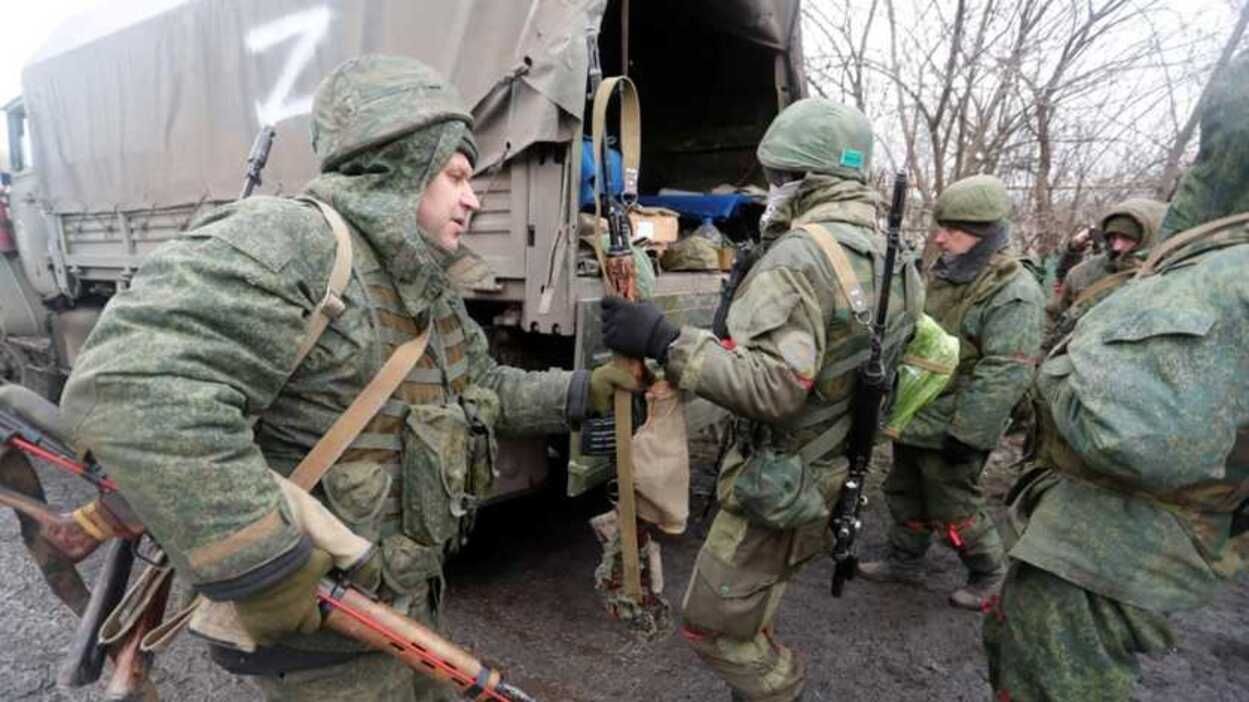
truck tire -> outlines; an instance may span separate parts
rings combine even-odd
[[[64,380],[56,370],[54,363],[44,367],[36,363],[25,350],[7,341],[0,341],[0,383],[12,383],[24,386],[34,391],[43,397],[55,403],[59,401],[60,392]]]

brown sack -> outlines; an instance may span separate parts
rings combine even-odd
[[[639,518],[657,525],[662,531],[677,535],[684,531],[689,513],[689,493],[690,473],[686,422],[678,391],[668,381],[658,381],[647,392],[648,418],[635,434],[632,441],[635,485]]]

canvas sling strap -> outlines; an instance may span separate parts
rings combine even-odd
[[[608,293],[619,292],[611,289],[608,264],[601,247],[602,201],[603,190],[610,187],[602,153],[606,133],[607,111],[613,94],[619,87],[620,99],[620,116],[619,133],[623,173],[623,197],[627,204],[636,201],[640,160],[640,106],[635,85],[627,76],[614,76],[603,80],[595,91],[592,107],[592,146],[595,168],[595,215],[592,247],[600,264],[604,285]],[[632,421],[632,394],[617,390],[614,400],[617,479],[619,491],[618,514],[622,562],[622,587],[625,596],[638,604],[643,601],[640,558],[638,549],[637,510],[632,451],[633,430]]]
[[[299,463],[290,475],[289,480],[304,490],[311,490],[387,402],[425,352],[433,325],[431,321],[418,336],[399,346],[351,404]],[[325,296],[313,311],[296,363],[301,362],[332,319],[341,314],[345,307],[341,299],[351,268],[351,248],[348,228],[341,215],[326,203],[310,198],[305,198],[319,209],[332,228],[338,244],[337,255]]]
[[[819,247],[833,270],[834,277],[855,319],[870,324],[870,308],[863,288],[843,247],[833,234],[825,226],[815,223],[808,223],[797,228],[808,233]],[[844,439],[850,428],[850,420],[847,415],[798,449],[800,456],[806,463],[820,458]],[[818,412],[818,419],[811,417],[804,423],[809,424],[844,412],[849,406],[849,399]]]
[[[619,135],[622,158],[623,184],[622,195],[627,203],[636,202],[640,165],[640,104],[634,83],[627,76],[618,76],[604,79],[595,92],[592,105],[592,147],[595,171],[594,224],[591,247],[598,261],[603,279],[607,283],[607,267],[601,242],[602,222],[601,196],[608,185],[602,181],[609,180],[602,159],[602,150],[606,134],[607,110],[614,90],[620,86],[620,118]]]
[[[1211,221],[1175,235],[1153,249],[1145,261],[1137,271],[1135,278],[1141,278],[1153,275],[1160,264],[1171,254],[1189,244],[1225,227],[1243,223],[1249,223],[1249,213],[1240,213]]]
[[[623,176],[623,197],[629,204],[637,199],[640,167],[641,119],[640,103],[634,83],[626,76],[615,76],[602,80],[593,97],[591,130],[595,173],[595,209],[596,227],[601,214],[601,196],[606,185],[603,181],[607,179],[602,160],[603,143],[606,137],[607,110],[613,93],[619,86],[620,94],[620,117],[619,134]]]
[[[425,352],[433,325],[432,320],[419,335],[399,346],[378,372],[289,475],[288,481],[306,493],[318,483],[393,394]],[[334,263],[325,294],[310,316],[292,373],[307,356],[330,322],[346,311],[342,296],[350,276],[352,261],[352,247],[348,226],[339,213],[326,203],[310,198],[299,198],[318,208],[331,227],[337,243]],[[195,618],[198,629],[210,629],[216,641],[248,650],[247,642],[240,639],[231,608],[223,603],[204,604],[210,601],[198,595],[188,606],[168,619],[144,638],[141,648],[145,651],[162,651]],[[157,576],[143,577],[136,585],[148,590],[158,587],[173,573],[166,565]],[[146,599],[143,594],[135,593],[133,598],[129,595],[122,601]],[[132,607],[125,612],[115,612],[109,619],[126,617]],[[337,522],[331,515],[322,520]]]

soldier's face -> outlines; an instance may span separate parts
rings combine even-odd
[[[462,153],[456,152],[442,169],[430,182],[422,194],[417,213],[417,221],[420,228],[442,248],[447,251],[455,251],[458,247],[460,238],[468,227],[471,214],[481,208],[471,184],[472,166]]]
[[[1112,232],[1107,234],[1107,244],[1115,256],[1121,255],[1131,251],[1137,246],[1137,241],[1116,232]]]
[[[979,240],[978,238],[958,229],[946,227],[939,227],[934,235],[934,243],[945,253],[956,255],[966,254]]]

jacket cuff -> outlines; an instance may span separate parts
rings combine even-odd
[[[591,371],[584,369],[580,369],[573,372],[569,384],[565,404],[565,415],[570,426],[577,427],[589,416],[589,393]]]
[[[266,589],[286,578],[304,566],[310,558],[312,544],[306,535],[301,535],[293,547],[255,568],[240,575],[224,580],[198,584],[195,589],[209,599],[217,601],[233,601],[245,599]]]

